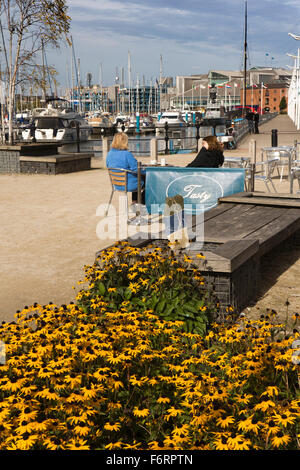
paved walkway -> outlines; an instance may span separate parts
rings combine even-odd
[[[237,149],[233,151],[229,151],[231,155],[237,154],[238,155],[248,155],[249,150],[249,146],[250,140],[256,140],[257,156],[258,160],[260,160],[260,154],[261,148],[271,146],[272,144],[271,136],[272,134],[272,129],[278,129],[278,146],[289,145],[293,145],[295,140],[300,141],[300,131],[297,131],[297,129],[290,118],[286,115],[279,115],[259,127],[259,134],[247,135],[239,144]]]
[[[0,236],[1,241],[0,252],[0,320],[13,320],[15,311],[35,302],[46,304],[51,301],[59,305],[73,301],[75,292],[78,288],[77,281],[83,278],[83,266],[93,264],[95,252],[113,243],[113,232],[111,239],[98,239],[97,226],[103,219],[97,210],[100,205],[107,203],[110,192],[110,185],[106,169],[101,168],[100,160],[94,159],[91,171],[52,176],[42,175],[0,175],[0,195],[1,213]],[[282,254],[280,266],[275,267],[273,259],[265,280],[264,297],[256,304],[262,308],[266,306],[285,310],[284,303],[288,294],[293,309],[300,308],[299,278],[300,274],[300,249],[298,252]],[[288,116],[279,116],[260,127],[260,135],[248,137],[243,140],[237,150],[224,152],[230,155],[248,155],[250,137],[257,140],[257,149],[263,146],[269,146],[271,142],[271,129],[278,128],[278,145],[293,144],[295,139],[300,140],[300,136]],[[167,156],[167,162],[184,166],[193,159],[194,155],[178,155]],[[288,192],[288,182],[276,183],[279,192]],[[282,267],[289,266],[288,277]],[[265,187],[261,185],[255,189],[265,191]],[[149,161],[149,156],[140,159]]]

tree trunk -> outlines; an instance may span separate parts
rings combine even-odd
[[[9,96],[8,110],[9,118],[9,144],[12,145],[13,145],[14,141],[13,136],[13,117],[14,105],[15,89],[15,85],[13,82],[10,87]]]

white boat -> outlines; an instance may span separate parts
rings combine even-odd
[[[92,134],[105,133],[109,131],[112,131],[113,127],[114,127],[107,113],[95,112],[86,117],[87,123],[91,126],[92,130]]]
[[[179,111],[166,111],[164,112],[163,112],[160,118],[155,124],[156,129],[161,130],[159,129],[164,129],[166,123],[168,124],[168,128],[173,129],[181,128],[182,127],[186,127],[187,124],[183,117],[182,113]]]
[[[46,108],[38,108],[34,110],[32,120],[30,125],[22,131],[22,140],[26,141],[47,142],[54,142],[69,143],[78,141],[87,141],[92,132],[92,128],[87,121],[82,116],[72,109],[67,107],[54,107],[50,101]],[[66,101],[64,100],[52,100],[55,101]]]
[[[207,106],[205,114],[205,118],[210,118],[208,119],[215,118],[220,118],[223,116],[222,109],[221,105],[217,103],[211,103],[207,105]]]

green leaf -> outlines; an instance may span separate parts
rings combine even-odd
[[[103,296],[105,294],[106,290],[105,286],[102,281],[99,281],[98,286],[98,290],[99,294]]]
[[[159,301],[157,305],[155,310],[156,310],[157,313],[162,313],[165,307],[166,303],[166,301],[164,300],[160,300],[162,301]]]
[[[129,290],[128,286],[125,290],[124,295],[125,300],[130,300],[132,296],[132,292],[130,288]]]

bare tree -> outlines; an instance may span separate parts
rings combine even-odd
[[[48,46],[59,48],[61,41],[65,40],[69,43],[70,18],[67,14],[67,9],[66,0],[0,0],[1,29],[3,32],[2,39],[6,60],[8,92],[9,136],[9,143],[13,144],[13,115],[16,87],[18,83],[22,82],[29,81],[36,75],[36,71],[43,68],[37,62],[43,48]]]

